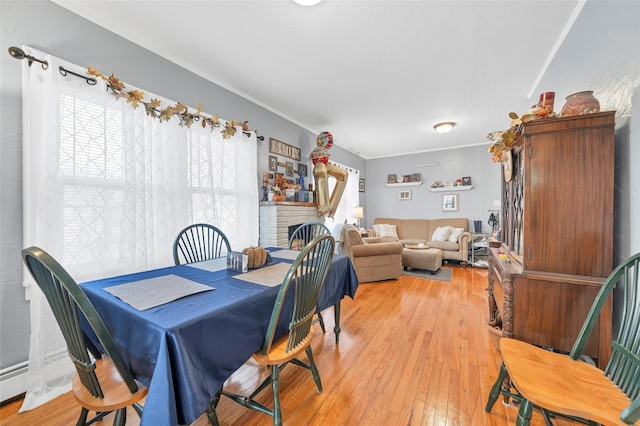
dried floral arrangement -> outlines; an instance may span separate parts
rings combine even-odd
[[[90,66],[87,70],[88,74],[98,77],[107,82],[109,88],[116,99],[124,99],[135,108],[143,104],[147,115],[154,118],[158,118],[161,122],[169,120],[175,116],[179,121],[179,125],[189,127],[195,122],[200,121],[203,128],[210,127],[211,129],[223,127],[221,131],[222,137],[225,139],[229,138],[235,134],[237,126],[241,127],[244,132],[250,132],[248,125],[248,121],[241,122],[237,120],[226,121],[223,125],[218,116],[208,117],[202,114],[202,105],[198,105],[198,110],[194,113],[190,112],[187,106],[179,102],[173,106],[161,107],[161,101],[157,99],[152,99],[148,102],[144,100],[144,92],[139,90],[132,89],[128,90],[122,81],[112,75],[108,77],[102,74],[101,72]]]
[[[493,162],[501,162],[503,154],[511,149],[522,129],[523,124],[531,121],[543,119],[552,118],[557,115],[553,111],[553,104],[547,105],[537,104],[520,116],[514,112],[509,112],[509,118],[511,118],[511,125],[509,129],[502,131],[493,132],[488,134],[487,139],[491,140],[488,150],[491,153]]]

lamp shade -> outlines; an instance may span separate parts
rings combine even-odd
[[[355,208],[354,206],[354,214],[355,218],[360,219],[364,218],[363,209],[364,208],[360,206],[356,206]]]

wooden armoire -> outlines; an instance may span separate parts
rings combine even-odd
[[[512,163],[504,166],[502,176],[502,247],[489,249],[489,325],[501,327],[503,336],[516,338],[539,346],[569,352],[601,285],[612,270],[614,198],[614,135],[615,111],[569,117],[526,122],[511,151]],[[611,335],[611,300],[609,300],[585,349],[585,354],[595,358],[601,364],[609,359]]]

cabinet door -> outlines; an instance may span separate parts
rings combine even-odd
[[[525,189],[524,206],[525,210],[523,260],[524,269],[600,277],[606,277],[611,271],[611,258],[613,189],[613,153],[609,128],[595,128],[535,134],[527,138],[525,146]]]
[[[509,251],[516,256],[521,257],[523,253],[523,232],[524,210],[524,173],[525,167],[523,145],[519,144],[513,149],[512,158],[512,178],[507,182],[503,173],[502,215],[503,239]]]

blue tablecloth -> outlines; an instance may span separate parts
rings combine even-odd
[[[237,273],[225,269],[213,272],[185,265],[181,265],[84,283],[81,286],[105,322],[125,360],[138,380],[149,387],[141,425],[165,425],[188,424],[204,413],[211,398],[220,388],[227,378],[261,348],[273,306],[279,287],[268,287],[232,278]],[[171,274],[216,288],[142,311],[138,311],[102,288],[135,281],[164,276]],[[325,283],[319,296],[318,310],[322,310],[339,303],[344,296],[354,297],[359,283],[349,257],[335,255]],[[275,262],[290,261],[274,258]]]

